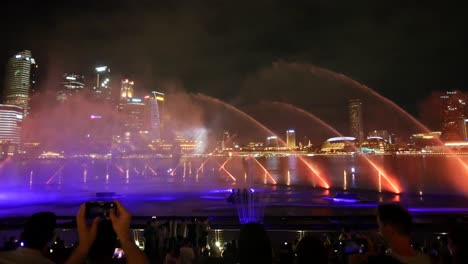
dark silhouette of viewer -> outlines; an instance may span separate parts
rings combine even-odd
[[[455,264],[464,263],[468,263],[468,231],[466,227],[462,226],[456,226],[448,233],[448,246],[452,259],[452,263]]]
[[[54,232],[56,225],[56,217],[54,213],[48,212],[40,212],[33,215],[26,221],[22,235],[22,240],[24,244],[24,247],[20,247],[13,251],[11,251],[0,254],[0,263],[28,263],[49,264],[54,263],[46,257],[47,244],[51,241],[54,236]]]
[[[117,246],[117,236],[112,226],[112,222],[109,220],[101,220],[98,224],[96,238],[93,243],[89,251],[88,256],[88,263],[92,264],[97,263],[103,263],[101,264],[109,263],[113,263],[113,257],[115,249]]]
[[[390,248],[389,249],[388,256],[402,263],[414,263],[421,264],[430,263],[430,258],[418,251],[414,250],[411,244],[410,237],[412,229],[412,218],[406,209],[396,204],[383,204],[378,206],[377,219],[380,233],[388,243]],[[392,261],[388,259],[385,261],[389,262]]]
[[[270,240],[264,228],[261,224],[255,223],[249,223],[242,226],[239,237],[239,260],[240,264],[247,264],[251,263],[262,264],[272,264],[272,249]]]
[[[324,264],[328,263],[328,254],[322,242],[314,236],[308,235],[301,239],[298,243],[296,247],[296,253],[297,257],[296,262],[298,264],[307,264],[309,263]]]

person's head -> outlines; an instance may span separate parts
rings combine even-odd
[[[105,258],[112,258],[114,253],[117,242],[117,236],[112,226],[112,222],[109,220],[101,220],[98,225],[96,238],[91,247],[89,251],[88,258],[92,261],[99,261]]]
[[[449,232],[448,237],[448,248],[452,256],[453,255],[459,253],[459,252],[468,250],[468,231],[465,227],[461,226],[456,226]]]
[[[26,222],[24,228],[22,235],[22,239],[25,247],[42,250],[46,247],[47,243],[51,241],[54,236],[54,232],[56,225],[56,215],[51,212],[41,212],[32,215]]]
[[[272,252],[271,243],[269,238],[265,230],[261,224],[255,223],[249,223],[242,226],[239,237],[239,259],[241,264],[248,263],[272,263]]]
[[[384,238],[384,239],[389,240],[397,236],[400,237],[409,237],[411,232],[412,226],[412,218],[406,209],[396,204],[384,204],[378,206],[378,214],[377,218],[380,232]]]
[[[324,246],[322,242],[314,236],[308,235],[299,241],[296,247],[297,261],[298,264],[307,263],[317,263],[319,264],[324,263],[328,263],[328,257]]]
[[[189,246],[191,246],[191,242],[189,238],[185,238],[183,241],[183,246],[191,247]]]

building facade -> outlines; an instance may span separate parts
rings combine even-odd
[[[441,112],[441,125],[442,139],[446,141],[451,141],[468,140],[468,138],[465,119],[467,118],[467,114],[466,99],[462,93],[458,91],[447,91],[444,95],[440,96],[441,103],[442,107]]]
[[[21,148],[22,141],[21,139],[22,125],[24,113],[22,107],[13,105],[0,104],[0,144],[2,148],[3,155],[6,155],[5,149],[9,156],[18,152]]]
[[[84,91],[85,87],[84,80],[84,76],[82,75],[70,73],[71,74],[67,73],[63,75],[63,79],[58,90],[56,99],[60,102],[63,102],[70,98],[78,93],[82,93]]]
[[[124,79],[121,83],[120,95],[120,99],[123,100],[130,99],[134,97],[134,81],[132,81],[128,79]]]
[[[23,109],[24,115],[28,115],[30,111],[29,105],[33,82],[32,76],[33,68],[37,66],[35,61],[32,57],[30,51],[26,50],[20,52],[8,60],[6,79],[4,94],[4,103],[6,104],[19,106]]]
[[[110,68],[107,66],[100,66],[95,68],[96,74],[96,84],[93,88],[92,91],[95,99],[101,102],[106,102],[111,103],[112,101],[112,91],[111,87]]]
[[[149,132],[153,140],[157,140],[162,138],[162,134],[164,133],[164,125],[163,116],[165,96],[164,94],[159,92],[153,91],[150,95],[145,97],[146,102],[150,114],[149,118],[150,122],[150,130]]]
[[[295,149],[296,147],[296,137],[295,130],[287,130],[286,133],[286,142],[287,148],[291,149]]]
[[[363,118],[362,109],[362,103],[360,99],[353,99],[349,101],[349,107],[350,129],[350,133],[352,137],[356,138],[358,142],[360,142],[364,140]]]

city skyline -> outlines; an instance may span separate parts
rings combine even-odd
[[[43,83],[58,77],[65,72],[76,72],[91,77],[93,65],[109,64],[115,72],[129,74],[116,78],[126,77],[136,81],[149,92],[166,81],[176,81],[188,92],[201,92],[225,101],[246,100],[245,95],[239,91],[251,78],[256,78],[278,61],[306,63],[329,69],[349,76],[374,89],[415,115],[419,114],[418,103],[435,90],[466,90],[467,80],[463,70],[466,42],[461,36],[467,35],[461,10],[446,3],[403,3],[385,7],[370,0],[357,3],[341,3],[305,1],[282,3],[275,1],[259,3],[234,2],[220,6],[192,1],[177,3],[145,3],[122,1],[114,1],[107,3],[86,0],[59,4],[48,1],[8,1],[4,3],[5,10],[22,10],[22,19],[13,24],[7,22],[15,19],[13,11],[2,17],[7,41],[0,44],[0,61],[4,61],[18,50],[30,49],[40,63]],[[289,102],[314,111],[300,101],[299,95],[315,95],[313,92],[298,86],[294,93],[284,95]],[[4,81],[5,65],[0,65],[0,83]],[[237,13],[244,13],[244,20],[237,20]]]

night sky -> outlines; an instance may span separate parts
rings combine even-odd
[[[290,63],[311,64],[344,74],[372,88],[417,116],[419,112],[417,104],[436,90],[466,89],[468,82],[466,62],[468,58],[467,47],[468,20],[464,9],[447,1],[218,1],[126,1],[118,0],[26,1],[17,0],[2,2],[0,54],[0,80],[3,85],[6,61],[17,51],[29,48],[40,65],[41,85],[47,87],[66,72],[77,72],[93,78],[91,69],[98,64],[108,64],[116,75],[134,78],[137,89],[164,90],[164,83],[171,82],[189,92],[201,92],[233,103],[242,101],[247,97],[269,99],[268,89],[252,89],[251,84],[264,73],[275,69],[275,64]],[[314,108],[300,100],[317,94],[317,89],[298,84],[284,96],[271,98],[298,104],[307,109]]]

